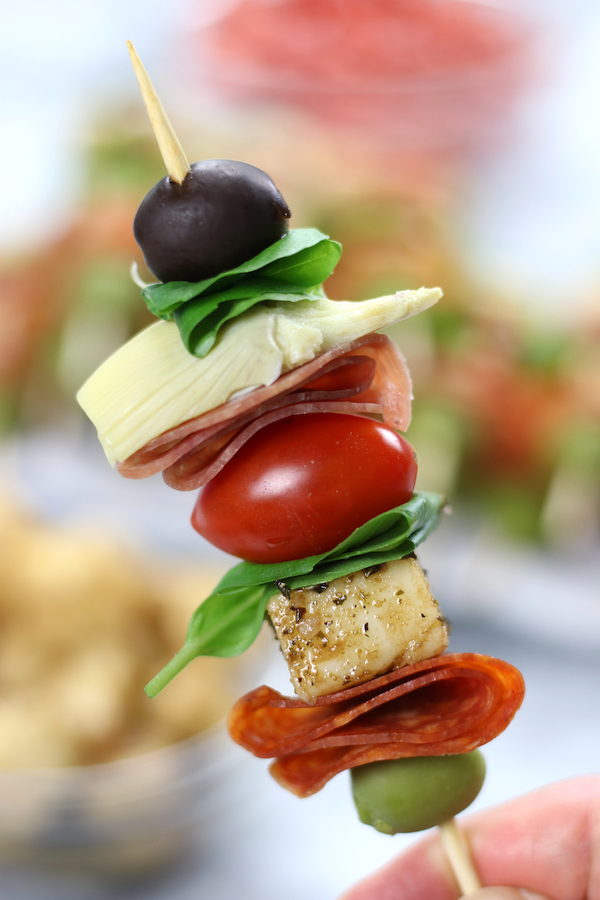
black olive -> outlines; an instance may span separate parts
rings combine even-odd
[[[285,201],[267,174],[255,167],[242,162],[218,159],[195,162],[181,185],[167,177],[154,186],[141,203],[134,220],[134,236],[152,273],[163,282],[176,281],[197,282],[233,268],[250,259],[287,233],[290,211]]]

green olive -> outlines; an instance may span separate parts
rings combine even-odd
[[[485,779],[485,761],[483,755],[477,750],[467,754],[399,759],[370,763],[351,769],[353,795],[360,821],[384,833],[390,834],[420,831],[443,823],[470,805],[479,793]]]

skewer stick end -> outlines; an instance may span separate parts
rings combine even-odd
[[[463,896],[467,896],[471,893],[482,888],[483,886],[474,864],[465,835],[459,828],[455,819],[452,818],[438,826],[443,846],[446,856]]]
[[[126,43],[133,66],[156,139],[168,173],[171,180],[181,185],[190,170],[190,166],[188,160],[142,63],[131,41],[127,40]]]

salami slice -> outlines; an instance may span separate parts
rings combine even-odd
[[[381,406],[378,404],[331,400],[294,403],[266,413],[255,419],[242,430],[228,434],[217,440],[213,440],[207,445],[203,445],[185,456],[174,465],[163,472],[163,477],[167,485],[177,490],[186,491],[195,490],[203,486],[217,474],[251,437],[263,428],[280,420],[292,416],[320,412],[367,416],[381,414]],[[293,393],[289,399],[297,399]]]
[[[285,697],[267,686],[260,687],[241,698],[230,712],[229,729],[232,739],[258,757],[276,758],[269,771],[281,785],[299,797],[307,797],[320,790],[333,776],[346,769],[374,761],[417,756],[436,756],[469,752],[490,741],[506,728],[521,704],[524,694],[523,678],[517,669],[504,661],[480,654],[461,653],[444,655],[395,670],[363,684],[320,698],[311,707],[298,699]]]
[[[387,423],[404,432],[409,425],[412,394],[410,376],[404,358],[394,343],[382,334],[370,334],[351,343],[325,352],[315,359],[281,376],[274,384],[256,389],[200,416],[183,423],[157,437],[116,467],[122,476],[135,479],[145,478],[172,467],[185,458],[183,469],[197,473],[207,459],[214,459],[217,452],[244,427],[264,414],[294,403],[332,401],[352,398],[353,402],[374,404]],[[193,489],[174,471],[166,478],[169,484],[182,490]],[[189,463],[189,457],[201,451],[201,464]],[[321,381],[327,375],[335,376],[331,382]]]

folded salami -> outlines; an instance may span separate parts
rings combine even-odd
[[[457,653],[443,655],[394,670],[375,679],[339,692],[319,697],[312,706],[295,698],[285,697],[269,687],[259,687],[239,700],[230,713],[229,732],[235,741],[258,757],[275,759],[269,771],[281,785],[299,797],[307,797],[318,791],[334,776],[343,770],[380,760],[467,753],[493,739],[507,727],[521,704],[524,694],[524,683],[521,673],[507,662],[481,654]]]
[[[215,474],[212,464],[239,432],[264,415],[300,403],[306,404],[345,400],[349,401],[347,412],[380,414],[385,422],[404,432],[409,425],[412,391],[411,380],[404,358],[394,343],[382,334],[371,334],[326,352],[307,363],[281,376],[271,385],[260,387],[161,434],[117,466],[121,476],[134,479],[145,478],[162,471],[167,471],[165,479],[170,486],[180,490],[192,490],[201,486]],[[358,408],[357,404],[369,404],[368,410]],[[303,412],[317,411],[305,405]],[[255,430],[246,433],[249,438]],[[236,450],[244,443],[237,443]],[[210,474],[205,472],[211,465]]]

